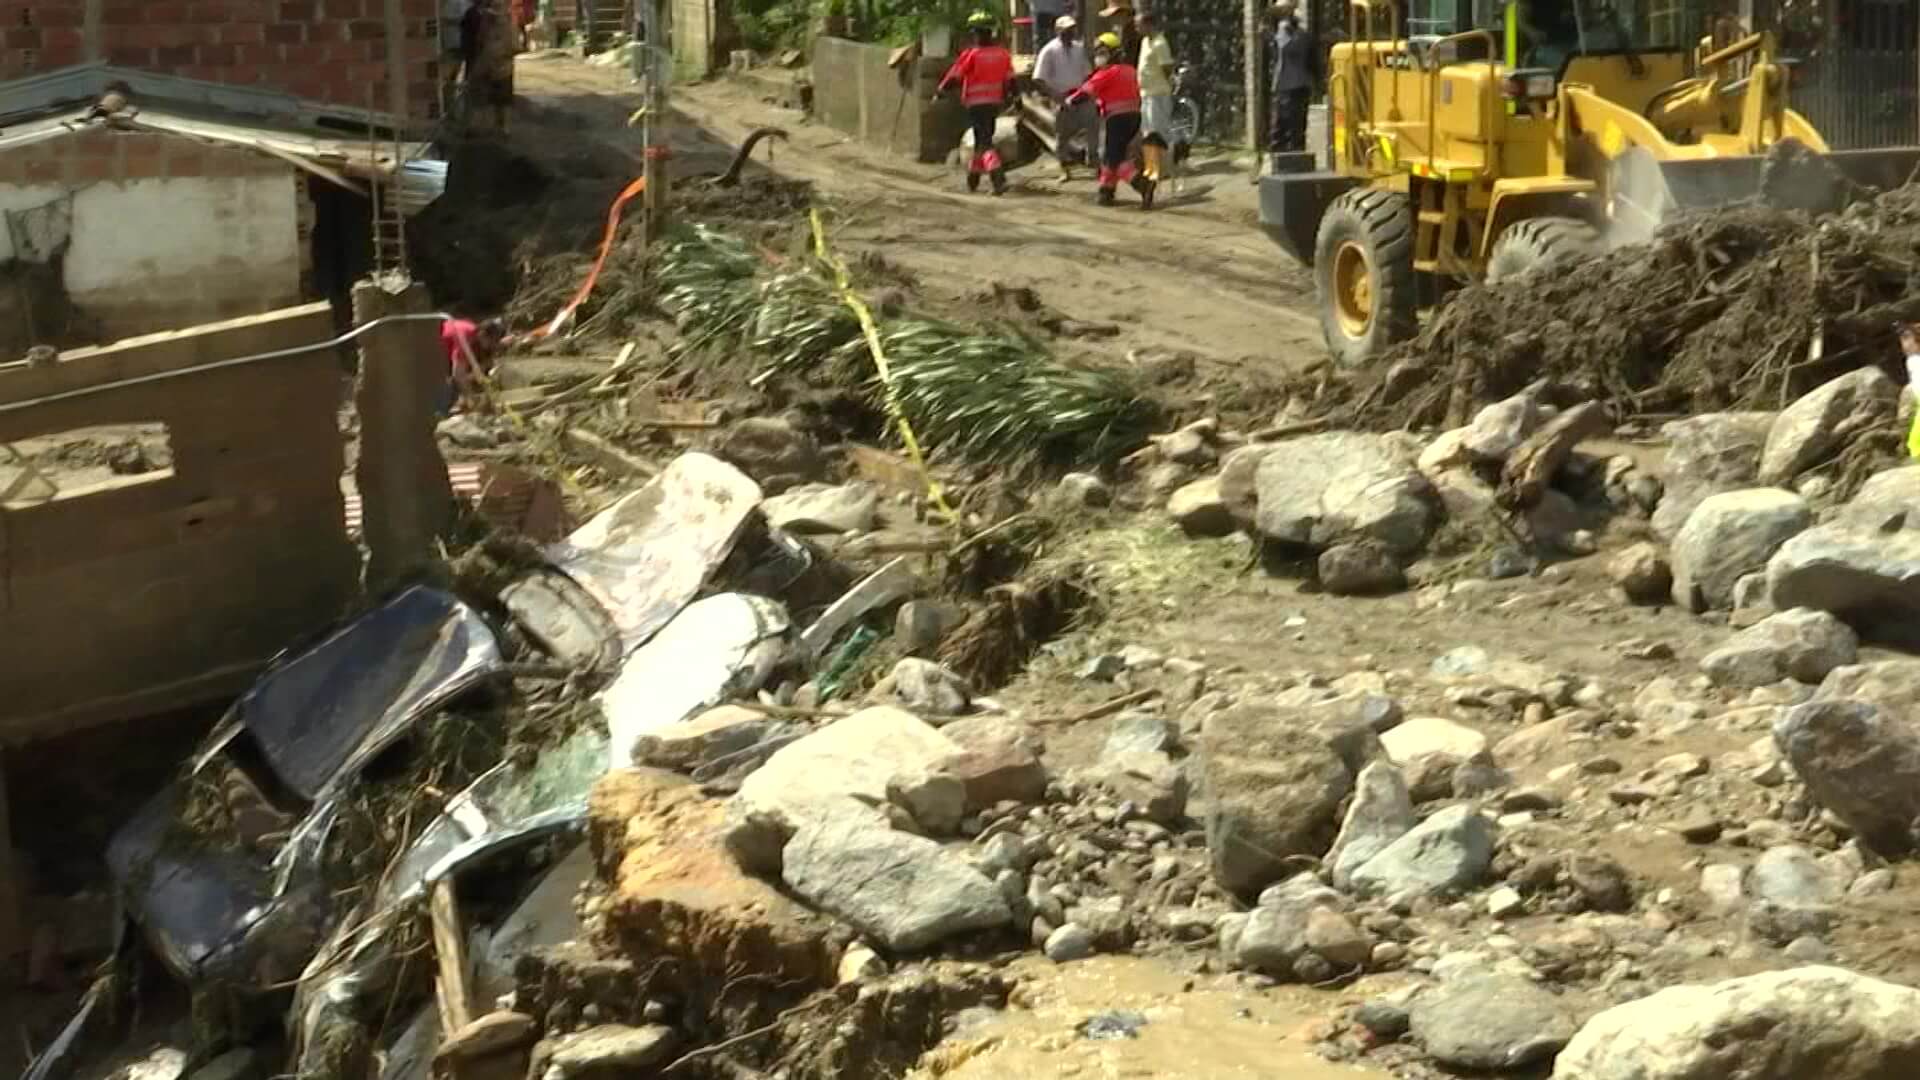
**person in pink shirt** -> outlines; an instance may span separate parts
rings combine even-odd
[[[441,323],[440,340],[447,364],[447,382],[438,410],[439,415],[446,416],[481,385],[483,378],[491,373],[495,357],[509,340],[504,324],[496,318],[479,322],[466,319],[447,319]]]

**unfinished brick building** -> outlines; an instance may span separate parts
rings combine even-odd
[[[438,4],[429,0],[0,0],[0,81],[94,62],[211,82],[273,90],[310,101],[425,120],[437,116]]]

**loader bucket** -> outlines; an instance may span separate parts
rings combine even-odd
[[[1613,160],[1610,172],[1609,244],[1616,247],[1644,241],[1663,223],[1678,213],[1707,210],[1745,201],[1757,201],[1780,208],[1820,214],[1837,212],[1866,193],[1861,189],[1887,190],[1907,183],[1920,165],[1920,147],[1843,151],[1821,154],[1812,152],[1793,139],[1776,144],[1765,155],[1660,161],[1644,148],[1632,148]]]

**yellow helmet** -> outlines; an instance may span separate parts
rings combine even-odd
[[[1115,32],[1102,32],[1095,40],[1096,46],[1118,51],[1123,45],[1120,38]]]
[[[975,11],[967,17],[967,27],[976,29],[992,27],[995,23],[992,15],[985,11]]]

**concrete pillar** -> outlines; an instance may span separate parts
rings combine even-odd
[[[1257,158],[1266,149],[1265,136],[1268,105],[1264,91],[1261,67],[1262,53],[1262,26],[1264,9],[1269,0],[1243,0],[1243,58],[1245,107],[1243,113],[1245,120],[1245,136],[1248,147],[1255,152]]]
[[[360,449],[354,472],[363,507],[363,537],[369,552],[364,576],[367,592],[375,595],[416,575],[436,560],[435,540],[446,533],[452,520],[453,498],[446,465],[437,447],[435,406],[446,384],[448,369],[438,338],[438,323],[426,320],[412,320],[379,326],[359,338],[361,357],[354,399],[360,420]],[[425,287],[412,283],[393,290],[373,281],[362,281],[353,288],[355,324],[363,324],[383,315],[430,312]]]

